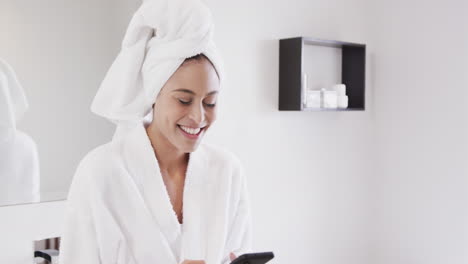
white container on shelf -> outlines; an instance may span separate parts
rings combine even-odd
[[[335,91],[330,91],[326,90],[324,91],[323,92],[323,108],[330,109],[336,109],[337,107],[337,92]]]
[[[320,107],[323,108],[324,108],[324,95],[326,91],[326,90],[325,88],[321,88],[320,90],[321,98],[321,102]]]
[[[321,106],[321,91],[313,90],[309,90],[307,91],[306,100],[306,107],[309,108],[320,108]]]
[[[346,96],[346,85],[344,84],[335,84],[332,89],[337,92],[337,96]]]
[[[348,108],[348,96],[344,95],[346,96],[338,96],[337,99],[337,105],[339,109],[344,109]]]

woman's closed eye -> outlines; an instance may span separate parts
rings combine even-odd
[[[191,101],[187,101],[180,99],[179,98],[179,102],[185,105],[187,105],[191,103]]]
[[[178,99],[181,104],[185,105],[189,105],[193,102],[191,100],[187,101],[186,100]],[[214,103],[210,104],[206,103],[204,103],[206,106],[210,107],[214,107],[217,105]]]
[[[215,107],[217,105],[214,103],[210,104],[206,103],[204,103],[205,105],[211,108]]]

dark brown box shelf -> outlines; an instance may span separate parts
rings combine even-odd
[[[295,38],[281,39],[279,47],[279,110],[284,110],[289,111],[293,110],[298,111],[348,111],[365,110],[365,72],[366,50],[366,44],[361,44],[321,39],[306,37],[297,37]],[[306,95],[302,95],[303,52],[305,45],[313,45],[337,48],[341,48],[342,52],[342,63],[341,82],[346,85],[346,92],[349,101],[347,109],[314,109],[304,108],[302,104],[302,98]]]

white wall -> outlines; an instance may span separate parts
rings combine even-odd
[[[460,0],[436,1],[415,0],[411,1],[396,0],[390,1],[369,1],[369,29],[372,58],[370,66],[373,78],[371,85],[374,89],[374,98],[377,141],[376,151],[379,155],[378,170],[373,179],[373,219],[375,232],[373,242],[374,247],[369,249],[374,255],[371,263],[390,264],[455,264],[468,263],[468,166],[466,159],[468,155],[468,29],[468,2]]]

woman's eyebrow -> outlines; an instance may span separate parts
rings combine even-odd
[[[193,91],[188,89],[182,88],[178,88],[180,89],[173,90],[173,92],[183,92],[188,93],[194,95],[195,95],[197,94]],[[207,94],[207,95],[211,95],[219,92],[216,90],[214,91],[212,91]]]

